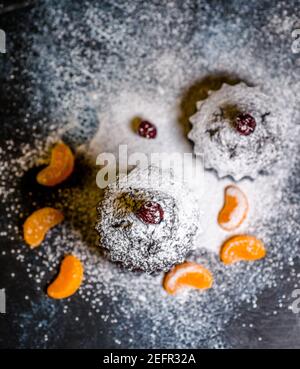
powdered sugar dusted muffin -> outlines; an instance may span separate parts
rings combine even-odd
[[[103,201],[99,204],[98,211],[99,217],[96,228],[100,236],[100,246],[105,249],[106,254],[112,261],[120,263],[130,270],[138,270],[150,273],[169,270],[175,264],[183,262],[192,245],[192,241],[199,226],[199,214],[196,200],[188,187],[172,179],[167,171],[154,166],[146,168],[136,168],[126,177],[121,178],[106,189]]]
[[[278,159],[281,149],[281,140],[280,125],[282,121],[280,117],[280,112],[270,97],[265,94],[257,87],[248,87],[244,82],[233,86],[224,84],[220,90],[209,93],[209,97],[205,100],[197,103],[197,113],[190,118],[193,127],[188,136],[195,143],[194,150],[197,155],[203,154],[205,168],[216,170],[220,178],[230,175],[236,180],[246,177],[256,178],[258,174],[269,171],[272,166]]]

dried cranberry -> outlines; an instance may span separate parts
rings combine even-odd
[[[157,133],[157,128],[153,124],[148,121],[141,121],[138,128],[138,134],[142,137],[149,139],[153,139],[156,137]]]
[[[141,220],[145,223],[148,224],[158,224],[162,221],[164,216],[164,212],[162,208],[158,203],[150,201],[148,201],[143,204],[138,211],[136,215]]]
[[[247,136],[251,134],[255,131],[256,126],[256,122],[255,120],[250,114],[246,113],[240,113],[236,118],[236,128],[238,132],[242,135]]]

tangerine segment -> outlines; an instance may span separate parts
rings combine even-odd
[[[231,231],[239,227],[245,219],[247,215],[248,211],[248,201],[246,195],[236,186],[231,185],[225,188],[225,198],[224,205],[219,213],[218,218],[218,223],[223,229],[227,231]]]
[[[24,238],[25,242],[32,248],[34,248],[40,245],[44,239],[47,232],[52,228],[63,221],[64,217],[62,213],[58,210],[50,207],[46,207],[36,211],[29,216],[26,220],[23,226]]]
[[[262,241],[253,236],[247,235],[239,235],[231,238],[224,243],[222,247],[220,256],[222,261],[226,264],[231,264],[240,261],[250,261],[257,260],[263,258],[266,254],[266,250]]]
[[[193,262],[183,262],[185,263],[176,266],[169,272],[165,276],[163,284],[164,289],[170,294],[174,294],[178,291],[184,288],[205,289],[210,289],[213,283],[213,277],[209,270],[198,264]]]
[[[47,186],[54,186],[64,181],[70,176],[73,171],[74,167],[74,157],[72,152],[70,148],[62,142],[57,144],[56,144],[52,150],[51,155],[51,160],[49,165],[45,168],[40,171],[37,175],[37,182],[42,185]]]
[[[83,267],[81,261],[76,257],[72,255],[67,255],[64,259],[61,264],[59,273],[56,279],[48,286],[47,291],[48,296],[54,299],[61,299],[66,298],[74,294],[79,288],[82,282],[83,276]]]

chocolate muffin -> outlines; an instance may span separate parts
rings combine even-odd
[[[249,87],[244,82],[233,86],[224,84],[220,90],[211,92],[206,100],[197,103],[197,113],[190,118],[193,127],[188,136],[194,143],[194,151],[196,155],[203,155],[205,168],[216,170],[219,177],[232,176],[236,181],[246,177],[255,178],[261,173],[268,173],[281,154],[281,134],[280,130],[281,114],[273,99],[265,94],[257,87]]]
[[[134,169],[127,177],[120,178],[106,189],[103,201],[97,206],[99,217],[96,228],[100,236],[100,244],[111,261],[119,263],[128,269],[150,273],[161,271],[167,271],[174,265],[184,261],[193,244],[193,239],[199,227],[199,215],[197,203],[192,192],[184,184],[175,182],[168,173],[154,166]]]

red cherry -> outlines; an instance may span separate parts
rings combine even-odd
[[[157,134],[157,128],[153,124],[148,121],[141,121],[138,128],[138,134],[142,137],[149,139],[153,139],[156,138]]]
[[[250,114],[246,113],[240,113],[236,118],[236,128],[238,132],[242,135],[247,136],[251,134],[255,131],[256,126],[256,122],[255,120]]]
[[[147,224],[158,224],[162,221],[164,216],[164,212],[162,208],[158,203],[150,201],[148,201],[143,204],[138,211],[136,215],[142,221]]]

